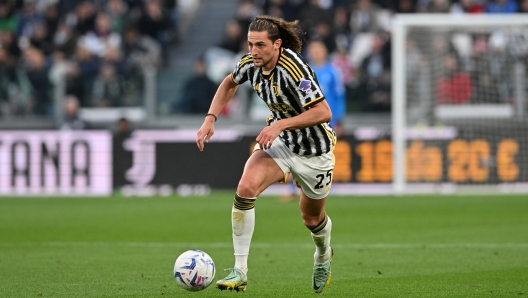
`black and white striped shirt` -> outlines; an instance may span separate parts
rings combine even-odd
[[[281,48],[277,65],[269,74],[262,74],[262,68],[254,65],[250,52],[241,58],[231,75],[232,81],[237,84],[241,84],[249,80],[253,88],[268,106],[273,114],[266,120],[269,125],[279,120],[296,116],[304,112],[317,103],[326,100],[318,84],[317,79],[311,68],[300,55],[289,49]],[[335,133],[328,123],[322,123],[313,126],[295,130],[283,130],[279,136],[289,149],[296,154],[304,156],[317,156],[331,151],[336,141]]]

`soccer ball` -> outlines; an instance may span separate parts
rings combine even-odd
[[[177,284],[183,288],[190,291],[199,291],[204,289],[211,284],[215,276],[215,265],[211,257],[205,252],[198,250],[188,250],[181,254],[176,260],[174,267],[174,276]]]

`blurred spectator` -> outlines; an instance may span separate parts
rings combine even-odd
[[[451,41],[450,34],[438,32],[428,36],[430,39],[431,48],[423,54],[428,56],[426,58],[430,67],[431,79],[432,82],[436,82],[439,78],[441,76],[447,71],[444,57],[448,55],[452,54],[458,57],[456,50]]]
[[[219,45],[217,45],[221,48],[228,50],[234,54],[239,52],[241,42],[246,41],[247,37],[243,35],[243,30],[241,26],[236,20],[231,20],[227,22],[224,31],[224,35]]]
[[[134,9],[141,8],[143,5],[144,0],[124,0],[126,4],[129,8],[130,9]]]
[[[306,32],[307,38],[309,39],[313,32],[317,24],[321,22],[326,22],[330,23],[331,18],[328,11],[322,8],[319,3],[319,0],[308,0],[307,3],[301,6],[298,15],[300,25],[304,32]]]
[[[476,36],[473,44],[472,53],[472,62],[474,66],[472,68],[471,77],[476,91],[477,89],[479,93],[479,101],[489,103],[495,103],[499,102],[500,97],[497,86],[497,80],[494,76],[491,66],[493,64],[490,55],[493,55],[492,51],[488,45],[487,35],[482,34]]]
[[[349,52],[348,42],[342,38],[337,38],[337,47],[336,51],[331,55],[332,64],[338,69],[341,75],[344,84],[351,87],[357,84],[357,80],[354,68],[352,62],[348,57],[348,50]]]
[[[410,37],[406,42],[406,57],[405,61],[406,83],[407,106],[411,107],[417,111],[416,113],[423,123],[433,124],[433,101],[432,96],[429,96],[429,88],[425,88],[423,87],[432,83],[428,82],[429,78],[429,67],[428,63],[417,44],[416,40]]]
[[[183,113],[196,114],[203,114],[207,113],[218,86],[206,75],[206,66],[205,62],[201,57],[195,61],[194,68],[194,76],[189,79],[185,85],[181,100],[177,104],[176,110]]]
[[[412,13],[416,12],[415,1],[411,0],[399,0],[398,3],[395,13]]]
[[[388,10],[389,11],[394,12],[396,11],[399,4],[399,0],[393,1],[395,0],[374,0],[374,3],[379,7],[384,10]],[[412,0],[414,1],[416,0]]]
[[[451,54],[444,57],[444,61],[446,70],[442,77],[436,80],[436,100],[437,104],[458,104],[467,103],[471,100],[472,92],[472,84],[471,79],[468,73],[460,69],[456,56]]]
[[[64,107],[61,116],[57,118],[59,119],[56,124],[56,128],[60,130],[83,130],[89,127],[88,126],[87,123],[79,117],[79,110],[80,106],[79,101],[77,97],[73,95],[67,95],[64,99]]]
[[[291,17],[292,13],[290,7],[290,6],[287,0],[271,0],[269,1],[265,1],[264,5],[262,7],[264,11],[264,14],[280,17],[285,19],[286,20],[292,20]],[[248,25],[244,28],[248,28],[249,24],[245,24]]]
[[[53,40],[54,48],[59,51],[63,52],[67,58],[71,57],[75,54],[77,46],[78,38],[76,32],[72,30],[73,29],[64,22],[60,22],[55,33],[53,36]]]
[[[161,2],[160,3],[162,10],[168,14],[171,25],[169,40],[170,42],[175,44],[179,43],[180,39],[179,30],[179,24],[178,5],[178,0],[156,0]]]
[[[348,37],[351,32],[350,30],[350,26],[349,22],[350,18],[348,10],[343,6],[340,6],[335,9],[333,19],[333,31],[337,35],[341,35],[346,36]]]
[[[47,30],[49,34],[50,39],[56,31],[60,20],[59,19],[59,11],[56,5],[50,5],[45,8],[44,13],[44,21],[46,25]],[[36,4],[43,2],[46,2],[44,1],[40,1]]]
[[[311,39],[322,41],[327,49],[328,52],[334,52],[336,47],[336,37],[334,33],[331,29],[330,23],[326,22],[322,21],[322,22],[317,23],[312,36]]]
[[[334,129],[339,137],[343,132],[343,124],[342,122],[346,112],[345,91],[344,85],[340,73],[328,60],[328,52],[325,44],[321,41],[313,41],[308,44],[308,57],[310,65],[316,76],[322,91],[323,92],[332,112],[332,117],[330,124]]]
[[[0,43],[2,47],[2,48],[6,49],[12,58],[16,60],[21,56],[21,50],[17,42],[16,41],[15,33],[11,31],[5,30],[4,31],[0,31]]]
[[[131,137],[133,130],[131,126],[130,122],[127,118],[123,117],[116,122],[114,130],[112,145],[112,163],[114,171],[113,183],[114,187],[124,185],[130,183],[130,181],[127,181],[124,175],[116,175],[116,173],[125,173],[132,165],[133,155],[134,155],[133,151],[127,150],[123,147],[124,142]]]
[[[252,0],[241,0],[239,6],[235,15],[235,20],[239,23],[241,30],[241,35],[246,39],[248,29],[250,24],[254,19],[258,15],[262,14],[262,12]],[[272,2],[283,1],[285,0],[277,0],[273,1],[265,1],[268,2]]]
[[[0,31],[8,31],[14,33],[16,33],[19,23],[19,18],[12,5],[11,2],[6,1],[2,1],[1,3],[0,1]]]
[[[421,73],[425,65],[425,60],[420,50],[416,44],[415,40],[409,38],[406,43],[406,53],[407,57],[405,61],[406,63],[406,71],[407,81],[410,86],[408,86],[408,90],[411,91],[415,88],[411,87],[417,85],[420,80]]]
[[[431,0],[427,6],[425,12],[430,13],[446,13],[450,12],[450,5],[449,0]]]
[[[426,12],[426,10],[431,0],[416,0],[415,2],[416,12],[422,13]]]
[[[135,24],[137,24],[141,18],[143,14],[143,7],[144,5],[143,0],[123,0],[124,3],[127,8],[127,22]]]
[[[23,11],[20,15],[18,27],[18,36],[28,36],[26,37],[32,36],[36,28],[42,26],[45,20],[43,16],[36,11],[35,4],[31,2],[25,2]]]
[[[88,105],[87,100],[88,102],[86,88],[81,71],[78,64],[74,61],[69,61],[71,62],[67,62],[66,69],[65,77],[64,78],[66,86],[65,89],[65,93],[73,95],[77,97],[79,101],[80,106],[84,107]]]
[[[106,63],[101,66],[100,72],[98,76],[95,80],[93,84],[92,95],[92,106],[101,107],[114,107],[122,105],[122,97],[124,93],[124,84],[123,79],[116,71],[115,66],[109,63]]]
[[[106,4],[105,12],[109,16],[111,23],[111,31],[119,33],[122,33],[124,25],[126,21],[127,8],[125,3],[121,0],[109,0]]]
[[[139,21],[139,27],[142,33],[148,35],[156,40],[160,43],[162,50],[163,65],[168,65],[169,59],[169,44],[171,40],[171,31],[172,27],[169,15],[164,12],[158,1],[152,0],[148,0],[145,6],[145,12]]]
[[[51,99],[51,83],[49,79],[49,72],[50,66],[47,62],[43,52],[38,49],[31,47],[24,50],[25,72],[30,84],[30,92],[32,96],[32,110],[34,114],[41,115],[52,116],[53,114]]]
[[[59,13],[62,15],[66,15],[75,11],[79,3],[83,2],[85,0],[60,0],[58,1],[58,5]]]
[[[361,82],[365,90],[369,109],[378,110],[390,110],[391,98],[390,94],[391,90],[391,78],[390,73],[391,63],[390,42],[386,41],[381,35],[375,35],[372,41],[372,52],[363,61],[361,67]]]
[[[159,66],[161,58],[161,50],[159,44],[149,36],[141,35],[138,29],[134,27],[131,27],[124,30],[124,40],[122,46],[124,56],[129,66],[128,69],[135,69],[150,66],[152,67]]]
[[[114,136],[122,139],[123,140],[128,138],[131,136],[132,130],[130,123],[127,118],[123,117],[121,117],[117,122],[115,131]]]
[[[92,90],[92,85],[95,78],[98,74],[101,62],[88,52],[85,48],[81,47],[77,47],[76,55],[75,60],[79,68],[83,83],[85,87],[85,90]]]
[[[15,62],[6,49],[0,47],[0,115],[7,116],[14,114],[26,114],[29,108],[28,99],[28,94],[23,92],[23,90],[20,85],[19,78],[15,66]]]
[[[490,0],[486,6],[486,12],[489,13],[516,13],[518,10],[518,5],[516,1],[514,0]]]
[[[528,13],[528,0],[522,0],[520,4],[520,8],[519,11],[521,13]]]
[[[100,57],[104,57],[108,55],[119,51],[121,46],[121,36],[117,33],[111,31],[111,21],[108,15],[101,13],[97,14],[95,29],[94,31],[89,31],[85,36],[81,38],[80,45],[90,52],[92,55],[96,55]]]
[[[337,41],[337,50],[332,54],[330,59],[332,63],[337,69],[339,71],[344,83],[346,92],[345,93],[346,95],[347,111],[357,111],[362,104],[360,101],[364,99],[357,95],[358,87],[358,80],[354,66],[351,60],[348,56],[349,47],[347,42],[344,37],[340,38],[338,36]]]
[[[54,7],[58,8],[58,6],[59,0],[27,0],[34,2],[36,10],[40,13],[42,13],[46,11],[48,7]]]
[[[286,18],[284,12],[284,11],[280,6],[274,5],[275,6],[270,6],[266,13],[267,15],[271,15],[271,16],[280,18],[284,19]],[[248,28],[247,26],[246,28]]]
[[[486,68],[485,70],[492,76],[492,84],[497,91],[497,95],[495,101],[504,103],[510,101],[510,96],[512,80],[510,78],[510,68],[503,66],[507,65],[511,65],[513,57],[508,53],[507,42],[503,32],[499,31],[495,31],[489,38],[488,43],[489,47],[488,54],[483,57],[485,62]]]
[[[37,25],[34,29],[31,36],[30,37],[29,41],[31,45],[32,46],[41,50],[44,54],[44,55],[48,56],[52,53],[54,48],[53,44],[49,38],[48,35],[48,31],[46,26],[45,23],[40,23],[42,24],[37,24]]]
[[[451,13],[483,13],[484,11],[484,6],[478,3],[474,0],[460,0],[457,2],[452,4],[451,7]]]
[[[75,14],[72,17],[73,21],[75,25],[76,31],[79,35],[84,35],[90,31],[93,31],[95,28],[95,23],[96,11],[94,5],[89,1],[83,1],[79,2],[75,10]]]
[[[352,12],[350,19],[350,25],[353,34],[364,33],[374,33],[378,31],[381,27],[379,23],[378,18],[379,8],[369,0],[359,0],[355,6]]]

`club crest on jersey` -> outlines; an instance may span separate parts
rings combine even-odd
[[[310,93],[312,91],[311,88],[311,83],[310,81],[305,79],[301,79],[301,80],[298,87],[300,90],[305,92],[306,93]]]

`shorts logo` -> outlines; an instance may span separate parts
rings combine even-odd
[[[311,88],[311,83],[310,81],[305,79],[301,79],[301,80],[298,87],[300,90],[305,92],[306,93],[310,93],[312,91]]]

